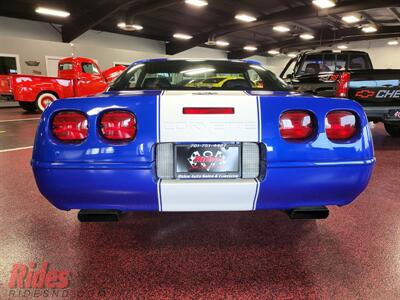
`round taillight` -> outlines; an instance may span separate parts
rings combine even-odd
[[[305,111],[287,111],[281,115],[279,124],[280,134],[283,139],[292,140],[301,140],[309,138],[313,134],[314,130],[313,118],[309,112]]]
[[[328,113],[325,120],[325,128],[328,139],[333,140],[346,140],[350,139],[355,135],[357,128],[357,123],[356,116],[352,112],[346,111],[333,111]]]
[[[57,139],[61,141],[74,143],[84,141],[88,136],[88,122],[87,118],[83,113],[75,111],[62,111],[57,113],[56,113],[52,120],[52,133]]]
[[[114,111],[109,111],[103,114],[100,121],[100,128],[101,134],[105,139],[114,141],[118,142],[124,142],[132,140],[136,137],[137,129],[136,119],[134,114],[130,112],[121,110],[112,110]]]

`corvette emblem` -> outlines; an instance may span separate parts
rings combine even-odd
[[[218,152],[214,155],[212,151],[207,150],[207,151],[202,152],[204,153],[202,154],[198,151],[193,152],[192,154],[188,159],[189,162],[191,166],[191,170],[202,170],[211,171],[209,170],[217,165],[223,165],[225,162],[225,157],[221,151],[216,151]]]
[[[364,99],[367,99],[372,97],[375,96],[375,92],[370,90],[360,90],[362,91],[358,91],[355,95],[356,97]]]

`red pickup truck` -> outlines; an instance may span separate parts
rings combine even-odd
[[[103,72],[100,71],[98,65],[91,59],[79,57],[71,57],[60,60],[58,67],[58,77],[50,77],[30,75],[19,75],[15,74],[9,75],[0,75],[0,96],[11,98],[19,102],[20,106],[27,111],[34,111],[38,109],[42,111],[52,102],[58,99],[72,97],[92,95],[105,91],[111,82],[122,73],[125,67],[119,66],[109,69]]]

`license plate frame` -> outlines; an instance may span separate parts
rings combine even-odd
[[[190,144],[174,144],[174,171],[176,179],[234,179],[241,178],[241,170],[242,148],[240,143],[194,143]]]

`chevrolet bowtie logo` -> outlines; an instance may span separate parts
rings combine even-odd
[[[366,99],[371,97],[375,96],[375,92],[370,90],[362,90],[360,91],[359,91],[354,95],[358,98]]]

